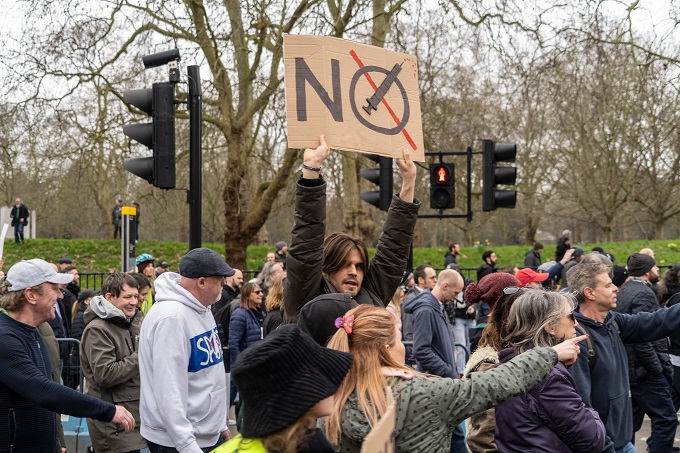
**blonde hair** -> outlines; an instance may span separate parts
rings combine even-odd
[[[308,412],[289,426],[277,432],[267,436],[261,439],[263,445],[266,451],[270,452],[291,453],[296,453],[300,445],[315,427],[316,422],[316,418]]]
[[[267,312],[268,313],[274,310],[278,310],[281,306],[283,298],[283,294],[285,277],[285,273],[281,273],[276,276],[267,296],[265,303],[265,307]]]
[[[397,287],[391,301],[396,308],[397,313],[401,313],[401,304],[403,300],[404,296],[404,291],[401,287]]]
[[[352,353],[353,361],[349,373],[336,392],[333,413],[326,418],[326,436],[335,446],[340,442],[341,419],[345,403],[351,394],[355,391],[361,409],[372,428],[386,409],[386,397],[387,381],[382,372],[382,367],[388,367],[419,375],[402,363],[398,363],[390,354],[387,346],[393,346],[397,340],[395,319],[392,314],[385,309],[367,305],[361,305],[349,311],[345,316],[354,315],[354,319],[351,336],[342,327],[333,336],[327,346],[328,348]]]

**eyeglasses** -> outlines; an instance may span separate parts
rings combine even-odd
[[[504,295],[512,295],[523,289],[523,288],[516,286],[510,286],[505,288],[504,289],[503,291]]]
[[[576,323],[576,321],[575,316],[573,312],[570,312],[566,317],[570,319],[575,325]]]

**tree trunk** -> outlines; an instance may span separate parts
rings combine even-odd
[[[654,233],[654,237],[650,239],[662,240],[666,239],[665,236],[665,226],[666,220],[661,217],[660,216],[655,223]]]
[[[531,245],[534,243],[536,234],[538,227],[538,219],[533,218],[530,214],[526,214],[525,232],[525,236],[524,240],[526,245]]]

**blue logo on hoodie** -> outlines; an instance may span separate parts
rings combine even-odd
[[[222,348],[216,328],[211,329],[190,339],[191,351],[188,368],[188,372],[196,372],[201,370],[223,362],[223,357]]]

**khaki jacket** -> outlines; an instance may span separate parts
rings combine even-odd
[[[87,385],[87,394],[126,408],[135,417],[136,427],[132,433],[126,433],[123,427],[115,424],[88,419],[87,422],[92,443],[95,452],[121,453],[146,448],[146,443],[140,433],[140,379],[137,348],[143,315],[139,310],[129,322],[119,317],[104,319],[97,316],[90,307],[84,313],[85,326],[80,347],[80,359]]]
[[[496,426],[495,411],[493,407],[485,411],[472,415],[466,421],[466,437],[469,451],[473,453],[493,453],[498,451],[495,441],[495,430]],[[485,346],[476,350],[471,356],[466,366],[464,374],[464,378],[469,378],[472,373],[483,372],[491,369],[499,362],[498,352],[491,347]]]

